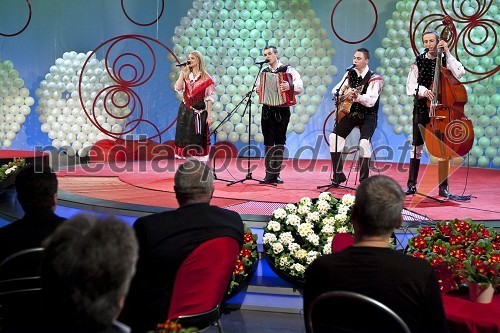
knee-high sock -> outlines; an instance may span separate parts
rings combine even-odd
[[[345,139],[341,137],[336,135],[335,133],[331,133],[329,136],[330,150],[331,153],[338,152],[342,152],[345,145]]]
[[[361,139],[359,144],[360,150],[360,155],[359,153],[360,158],[370,158],[372,154],[372,151],[370,141],[367,139]]]
[[[419,146],[411,146],[410,157],[413,158],[418,159],[420,160],[422,155],[423,145],[419,145]]]

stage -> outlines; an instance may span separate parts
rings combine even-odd
[[[149,161],[83,164],[71,166],[58,172],[60,194],[59,198],[64,201],[77,201],[81,204],[89,203],[93,204],[110,205],[136,211],[150,212],[178,208],[173,187],[175,169],[183,160],[164,159]],[[209,162],[216,172],[215,191],[212,204],[233,210],[243,215],[261,216],[265,221],[273,210],[286,204],[296,202],[305,196],[315,198],[324,190],[316,187],[330,184],[331,162],[326,160],[285,160],[281,175],[286,183],[275,186],[258,183],[265,173],[262,159],[232,158],[234,159],[216,159]],[[496,187],[500,179],[500,170],[461,167],[452,169],[450,179],[450,192],[456,195],[472,195],[471,201],[463,202],[448,200],[437,195],[437,165],[422,165],[420,169],[418,190],[420,194],[408,196],[405,202],[406,211],[417,220],[447,220],[455,218],[469,218],[494,224],[500,222],[500,208],[497,203],[500,192]],[[371,175],[383,174],[393,178],[404,188],[406,183],[408,168],[408,164],[384,163],[375,163],[371,169]],[[350,179],[344,184],[349,188],[330,188],[330,192],[339,198],[346,193],[354,194],[357,183],[357,164],[347,160],[344,169]],[[241,181],[228,186],[232,181]],[[413,220],[411,216],[404,220]]]

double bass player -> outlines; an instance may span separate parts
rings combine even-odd
[[[410,154],[410,164],[407,187],[404,191],[406,195],[415,194],[417,191],[417,180],[424,141],[419,125],[426,126],[430,121],[428,102],[433,100],[435,96],[433,92],[430,88],[433,82],[438,52],[444,52],[441,66],[447,68],[456,79],[460,79],[465,73],[463,65],[455,58],[451,54],[448,47],[448,43],[444,40],[440,40],[438,32],[434,30],[425,30],[422,36],[424,46],[427,51],[417,56],[415,61],[411,66],[407,81],[406,90],[408,95],[414,96],[418,88],[418,101],[417,110],[414,110],[413,129],[413,137],[412,148]],[[449,198],[451,195],[448,188],[448,178],[450,163],[449,158],[439,158],[438,165],[439,196]]]

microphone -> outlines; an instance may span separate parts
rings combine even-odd
[[[346,71],[346,72],[351,70],[355,68],[355,66],[357,65],[353,64],[347,68]]]
[[[269,63],[269,60],[267,59],[260,61],[254,63],[257,65],[261,65],[267,63]]]
[[[176,64],[177,67],[181,67],[183,66],[190,65],[190,61],[185,61],[185,62],[178,64]]]
[[[430,49],[426,48],[424,50],[420,55],[420,56],[424,56],[429,50]]]

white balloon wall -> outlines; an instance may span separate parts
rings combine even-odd
[[[388,117],[388,121],[396,134],[408,134],[408,140],[412,140],[412,123],[413,97],[406,95],[406,80],[410,66],[415,58],[408,34],[411,14],[416,1],[399,1],[396,5],[396,10],[386,24],[388,31],[386,37],[381,40],[382,47],[375,50],[375,57],[380,59],[381,65],[377,70],[384,77],[385,85],[381,98],[382,110]],[[500,110],[500,78],[497,74],[493,76],[470,84],[465,84],[469,97],[468,102],[465,107],[466,116],[473,122],[475,136],[474,145],[470,152],[469,157],[470,164],[486,168],[491,163],[496,167],[500,167],[500,119],[498,115]],[[480,27],[476,27],[472,31],[470,38],[479,44],[466,43],[471,55],[464,50],[463,45],[459,40],[457,52],[461,62],[466,67],[478,73],[484,73],[492,70],[500,65],[500,58],[499,49],[495,42],[496,31],[489,31],[489,37],[486,36],[486,30]],[[416,22],[431,14],[443,15],[439,1],[429,0],[420,0],[412,18]],[[477,4],[473,1],[444,1],[445,7],[448,12],[453,13],[452,4],[463,6],[463,10],[466,15],[471,15],[477,12]],[[500,11],[498,5],[491,5],[482,19],[488,19],[497,22],[497,30]],[[478,75],[467,73],[460,81],[471,81],[477,79]],[[415,40],[418,50],[423,50],[420,31]],[[487,56],[481,57],[472,56],[483,54],[488,50],[492,50]],[[458,31],[465,25],[461,23],[455,23]],[[460,9],[456,8],[456,13],[460,13]]]
[[[34,104],[34,100],[30,95],[29,89],[25,88],[23,79],[19,76],[19,72],[14,68],[14,64],[10,60],[0,61],[0,147],[9,148],[27,117],[31,111],[30,107]]]
[[[304,85],[304,92],[298,96],[297,106],[292,108],[292,115],[287,132],[303,133],[306,125],[316,113],[318,107],[327,91],[327,86],[332,83],[332,76],[337,73],[337,68],[330,63],[335,53],[325,29],[321,28],[321,22],[310,7],[308,1],[286,0],[214,0],[195,0],[187,14],[176,28],[172,41],[175,46],[173,52],[184,59],[189,51],[196,50],[201,52],[207,65],[207,70],[216,83],[218,98],[213,107],[214,129],[227,116],[251,89],[259,67],[253,64],[258,58],[262,58],[262,50],[267,45],[277,46],[282,63],[292,65],[301,75]],[[250,134],[256,142],[264,142],[260,126],[261,113],[256,95],[254,93],[251,106],[252,119],[248,120],[248,113],[243,116],[245,105],[241,105],[237,112],[218,131],[218,140],[240,141],[246,144],[251,139]],[[173,86],[179,74],[174,62],[169,78]],[[168,60],[175,61],[171,55]]]
[[[82,106],[82,99],[86,109],[98,125],[112,134],[119,135],[123,129],[125,119],[117,119],[116,117],[129,112],[129,108],[117,109],[114,104],[104,100],[102,95],[97,96],[100,91],[114,83],[107,73],[104,60],[98,60],[93,54],[82,73],[82,68],[90,52],[86,54],[72,51],[64,53],[62,58],[58,58],[45,76],[36,92],[39,99],[35,112],[39,115],[39,120],[42,124],[40,129],[46,133],[51,140],[54,147],[67,149],[69,155],[77,154],[82,157],[87,155],[89,147],[99,140],[111,137],[103,132],[90,121]],[[81,75],[81,97],[79,93],[79,83]],[[119,105],[123,105],[123,101],[114,101]]]

